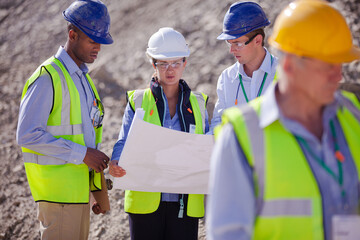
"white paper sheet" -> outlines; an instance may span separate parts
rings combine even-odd
[[[141,120],[137,111],[130,130],[121,156],[118,164],[127,171],[126,175],[120,178],[114,178],[114,188],[150,192],[184,193],[201,194],[206,194],[208,190],[208,185],[210,158],[213,146],[213,135],[190,134],[161,127]]]

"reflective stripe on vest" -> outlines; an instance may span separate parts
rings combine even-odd
[[[161,200],[161,192],[143,192],[127,190],[125,192],[125,212],[140,214],[146,214],[151,213],[157,210]],[[133,109],[143,108],[145,112],[154,106],[152,116],[145,114],[144,120],[153,124],[161,126],[157,108],[150,89],[143,90],[128,91],[129,102]],[[205,118],[206,102],[207,96],[201,93],[193,94],[190,100],[192,106],[195,119],[195,124],[197,125],[201,124],[201,128],[196,127],[195,133],[200,134],[204,134],[205,124]],[[204,217],[204,194],[188,194],[187,215],[191,217]],[[195,106],[196,103],[198,107]]]
[[[257,214],[259,214],[263,206],[265,174],[265,162],[264,155],[265,157],[264,146],[264,135],[262,129],[259,128],[259,119],[254,109],[249,105],[245,104],[241,110],[244,118],[245,123],[250,132],[249,136],[252,156],[253,156],[252,164],[254,165],[257,183],[258,188],[257,193],[257,205],[256,203],[257,210]]]
[[[64,203],[88,203],[89,199],[89,172],[88,167],[84,164],[75,165],[58,158],[44,155],[26,148],[22,148],[26,172],[33,197],[35,201],[44,201]],[[48,119],[46,131],[50,133],[56,138],[63,138],[85,146],[81,116],[81,108],[80,99],[76,87],[67,71],[60,61],[52,57],[43,63],[34,73],[26,83],[23,91],[22,98],[24,97],[29,86],[41,75],[47,73],[51,78],[54,90],[53,107]],[[90,189],[97,190],[101,189],[101,181],[99,182],[100,173],[94,175],[94,185]],[[88,74],[87,78],[97,98],[98,94]],[[94,130],[96,134],[102,132],[102,128]],[[101,140],[95,144],[100,144]]]
[[[190,101],[192,101],[192,96],[196,96],[195,97],[198,103],[198,105],[200,109],[201,117],[202,121],[203,133],[205,133],[205,129],[206,109],[206,99],[205,101],[206,96],[202,93],[198,92],[191,92]]]
[[[299,217],[306,216],[311,216],[312,214],[312,201],[309,199],[275,199],[271,200],[267,200],[266,203],[261,210],[261,216],[264,217],[268,217],[295,216]]]
[[[238,108],[232,108],[225,111],[223,117],[223,124],[228,122],[232,124],[239,142],[250,165],[254,167],[256,173],[254,177],[256,197],[262,197],[262,200],[258,200],[257,205],[260,201],[261,207],[257,206],[257,218],[254,231],[255,239],[289,239],[295,236],[304,239],[323,239],[322,204],[316,181],[298,144],[291,133],[287,132],[280,122],[276,121],[263,129],[259,128],[258,117],[262,98],[260,98],[243,107],[240,112]],[[359,108],[352,98],[344,98],[340,100],[345,103],[346,108],[340,108],[337,114],[339,120],[358,170],[360,173],[360,151],[358,145],[360,138],[360,115]],[[291,160],[285,159],[289,152],[293,156]],[[287,154],[283,152],[285,145]]]

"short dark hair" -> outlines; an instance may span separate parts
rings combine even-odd
[[[251,32],[246,34],[245,36],[246,36],[250,39],[252,37],[256,35],[261,35],[262,37],[262,46],[264,46],[265,37],[265,33],[263,28],[258,28],[260,29],[257,29]]]
[[[80,30],[73,24],[69,22],[67,26],[67,31],[69,32],[71,30],[76,31],[74,32],[79,32]]]

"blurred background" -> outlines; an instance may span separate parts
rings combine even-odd
[[[111,156],[113,146],[116,142],[121,125],[123,112],[126,104],[125,91],[147,87],[154,70],[145,55],[148,40],[160,27],[172,27],[183,34],[192,51],[183,77],[193,90],[201,91],[209,95],[208,110],[211,119],[216,96],[216,86],[218,77],[223,70],[235,62],[225,43],[215,38],[221,33],[223,18],[228,8],[235,1],[223,0],[121,0],[115,1],[105,0],[111,17],[111,26],[110,31],[114,40],[113,45],[103,45],[97,60],[89,66],[90,74],[96,85],[106,110],[104,128],[102,151]],[[67,0],[0,0],[0,137],[0,207],[0,239],[39,239],[36,206],[33,200],[28,186],[20,150],[15,139],[19,105],[23,86],[27,79],[44,60],[55,54],[59,46],[64,45],[66,41],[66,23],[61,14],[73,1]],[[91,227],[89,239],[129,239],[127,216],[123,210],[124,191],[112,190],[110,196],[112,210],[108,214],[99,216],[91,215]],[[354,44],[360,45],[360,0],[336,0],[331,2],[345,16],[353,34]],[[256,2],[262,6],[272,24],[266,28],[266,33],[269,37],[276,15],[291,1],[287,0],[260,0]],[[355,62],[344,66],[344,82],[360,82],[360,62]],[[205,239],[204,221],[201,221],[199,239]]]

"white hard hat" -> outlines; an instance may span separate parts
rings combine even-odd
[[[183,57],[187,57],[190,55],[190,51],[182,34],[172,28],[169,27],[159,28],[159,30],[151,36],[148,42],[148,47],[146,53],[148,57],[153,58],[159,60],[170,60],[179,58]]]

